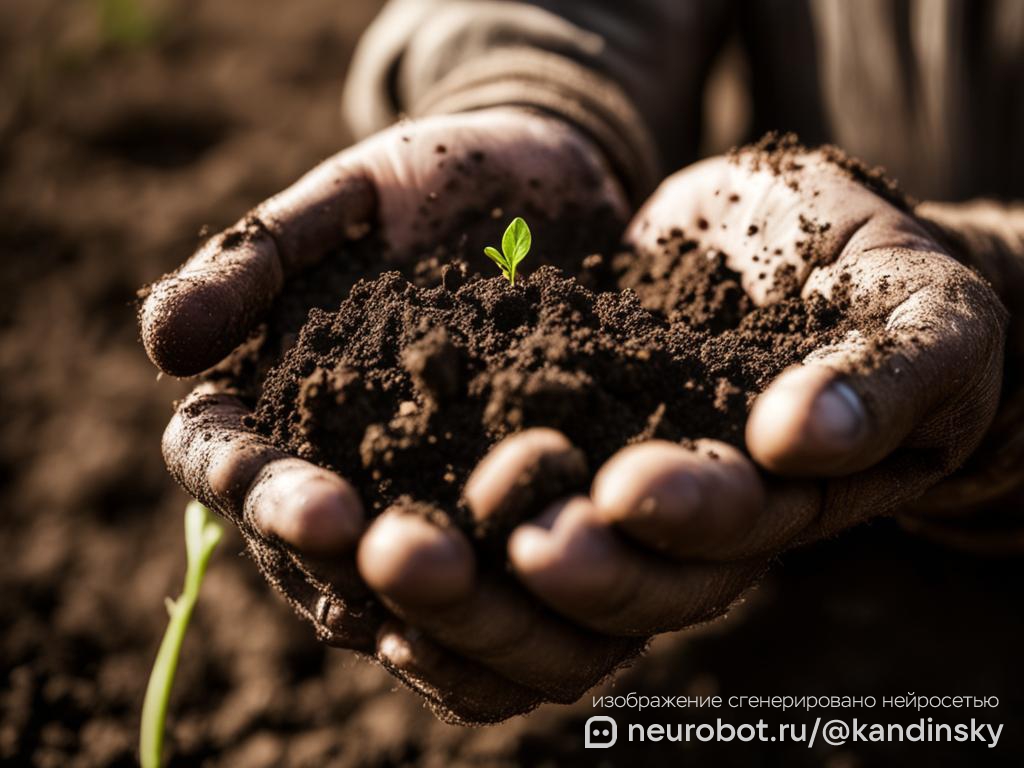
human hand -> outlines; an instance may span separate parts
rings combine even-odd
[[[381,269],[392,269],[455,238],[466,236],[465,253],[490,269],[480,249],[493,241],[504,212],[528,215],[538,245],[531,259],[543,258],[544,241],[565,243],[587,231],[617,238],[629,215],[624,193],[593,143],[576,129],[559,120],[520,109],[502,108],[428,118],[394,126],[333,156],[279,194],[264,202],[232,227],[208,240],[182,267],[149,287],[140,314],[142,338],[151,360],[165,372],[178,376],[194,375],[214,365],[245,340],[279,294],[286,278],[330,256],[340,245],[373,231],[381,244]],[[600,244],[575,241],[585,251]]]
[[[383,548],[372,550],[373,537],[360,551],[372,551],[370,589],[357,573],[353,557],[365,527],[363,506],[353,486],[337,475],[279,451],[244,424],[248,410],[231,392],[206,382],[181,404],[164,435],[163,452],[171,472],[191,494],[238,524],[261,570],[328,643],[369,653],[432,701],[444,717],[480,722],[501,719],[548,699],[575,699],[599,673],[611,667],[636,644],[596,636],[550,616],[502,582],[476,580],[472,551],[455,542],[441,565],[426,557],[418,543],[457,538],[453,532],[424,529],[420,519],[393,510],[374,523],[374,530],[386,532]],[[493,238],[492,208],[529,212],[534,227],[570,227],[602,217],[612,227],[625,222],[627,204],[590,141],[564,123],[519,110],[504,109],[433,118],[395,127],[335,156],[202,247],[187,264],[149,289],[141,314],[143,340],[153,361],[170,374],[189,375],[210,367],[243,341],[280,292],[286,277],[323,258],[348,237],[361,236],[371,226],[386,244],[381,268],[392,266],[418,248],[462,231],[482,241]],[[448,587],[470,588],[476,602],[439,620],[441,611],[420,612],[404,598],[429,585],[444,599]],[[530,659],[539,646],[588,659],[584,668],[559,674],[556,659]],[[409,622],[394,619],[380,609],[379,597]],[[515,648],[504,647],[509,632],[517,632]]]
[[[646,636],[717,616],[754,580],[773,556],[796,545],[825,538],[870,518],[893,513],[961,465],[984,435],[999,402],[1006,312],[985,281],[946,252],[911,213],[875,192],[890,193],[857,167],[827,151],[810,152],[784,144],[771,160],[752,150],[699,163],[666,180],[633,220],[627,236],[636,249],[654,249],[674,228],[723,254],[755,304],[768,304],[790,287],[838,298],[854,330],[841,341],[815,350],[801,364],[781,373],[755,401],[745,431],[745,453],[725,444],[699,440],[696,451],[666,442],[642,443],[619,452],[598,472],[589,495],[555,505],[511,535],[508,558],[521,582],[554,610],[588,628],[615,636]]]

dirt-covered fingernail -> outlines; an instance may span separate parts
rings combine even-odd
[[[839,381],[832,383],[817,396],[814,402],[809,426],[820,443],[838,450],[854,447],[865,432],[867,415],[863,404],[858,394],[846,383]]]
[[[282,285],[283,274],[275,242],[258,224],[247,221],[211,239],[176,273],[153,285],[141,308],[140,319],[142,340],[150,358],[162,371],[177,376],[189,376],[213,366],[244,340],[258,320],[269,307]]]
[[[771,471],[789,475],[810,475],[839,472],[855,458],[867,440],[869,424],[865,404],[854,388],[835,370],[823,365],[803,365],[784,371],[755,402],[748,419],[746,430],[746,442],[749,453],[759,465]]]

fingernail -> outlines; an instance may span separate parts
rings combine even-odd
[[[411,660],[413,655],[410,646],[402,636],[393,631],[384,633],[378,640],[378,651],[380,655],[398,667],[403,669]]]
[[[818,440],[839,449],[850,447],[860,439],[866,424],[866,412],[859,396],[850,386],[842,382],[833,382],[814,400],[812,426]]]

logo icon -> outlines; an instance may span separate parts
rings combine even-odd
[[[585,748],[608,748],[614,745],[617,739],[617,724],[611,717],[600,715],[594,715],[587,720],[585,726]]]

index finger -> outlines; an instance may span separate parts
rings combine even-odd
[[[194,375],[217,363],[245,339],[282,289],[286,277],[317,261],[347,238],[360,233],[376,208],[376,193],[368,176],[349,152],[341,152],[312,170],[287,189],[263,203],[235,225],[207,241],[183,266],[149,287],[140,312],[142,338],[149,357],[161,370],[176,376]]]
[[[355,489],[340,476],[283,453],[243,423],[248,411],[240,401],[208,382],[195,389],[178,408],[163,435],[162,448],[170,473],[187,491],[209,507],[229,518],[239,529],[256,564],[265,577],[316,630],[322,640],[336,646],[371,651],[380,615],[354,570],[352,555],[364,527],[363,509]]]

